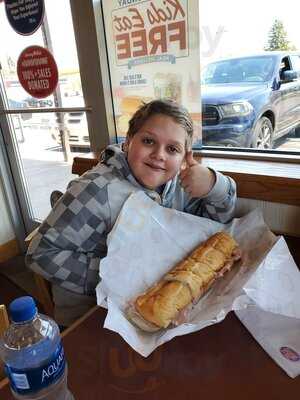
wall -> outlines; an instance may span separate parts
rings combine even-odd
[[[237,216],[241,216],[248,212],[256,208],[260,208],[262,211],[264,219],[266,223],[272,231],[279,233],[300,237],[300,207],[296,206],[289,205],[269,202],[257,200],[249,199],[239,199],[237,206]]]

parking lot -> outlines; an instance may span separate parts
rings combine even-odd
[[[274,145],[274,149],[278,150],[287,151],[299,151],[299,155],[300,153],[300,138],[296,138],[293,131],[289,135],[283,138],[278,140]]]
[[[62,148],[52,138],[49,129],[38,129],[38,127],[28,127],[23,129],[23,139],[18,142],[19,151],[23,166],[24,174],[33,211],[36,218],[40,219],[44,219],[50,210],[50,201],[49,203],[50,193],[54,190],[58,190],[65,191],[69,181],[75,177],[71,172],[72,159],[68,162],[64,161]],[[73,157],[80,153],[72,153]]]

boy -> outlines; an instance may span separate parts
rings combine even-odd
[[[99,280],[99,261],[107,254],[106,239],[113,226],[124,203],[131,193],[142,190],[151,198],[163,206],[205,217],[224,223],[233,218],[236,198],[235,184],[232,179],[199,164],[195,161],[191,152],[193,131],[192,121],[187,111],[174,102],[166,100],[155,100],[142,106],[134,115],[130,121],[126,140],[122,149],[115,145],[108,146],[103,153],[99,164],[79,178],[70,183],[66,192],[60,199],[40,227],[36,236],[30,244],[26,258],[27,265],[34,271],[41,274],[52,283],[53,295],[55,306],[55,316],[58,323],[68,325],[95,304],[95,288]]]

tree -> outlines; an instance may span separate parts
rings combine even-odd
[[[264,50],[268,51],[285,50],[296,50],[296,47],[290,43],[290,42],[287,38],[287,34],[281,21],[277,19],[276,18],[269,32],[268,37],[268,43],[265,47]]]

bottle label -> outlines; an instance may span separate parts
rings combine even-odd
[[[65,357],[64,350],[60,341],[52,357],[46,360],[44,364],[36,368],[23,370],[10,367],[11,366],[6,365],[5,369],[10,381],[12,389],[17,393],[22,394],[26,394],[39,391],[39,390],[43,389],[57,381],[63,374],[65,369]]]

